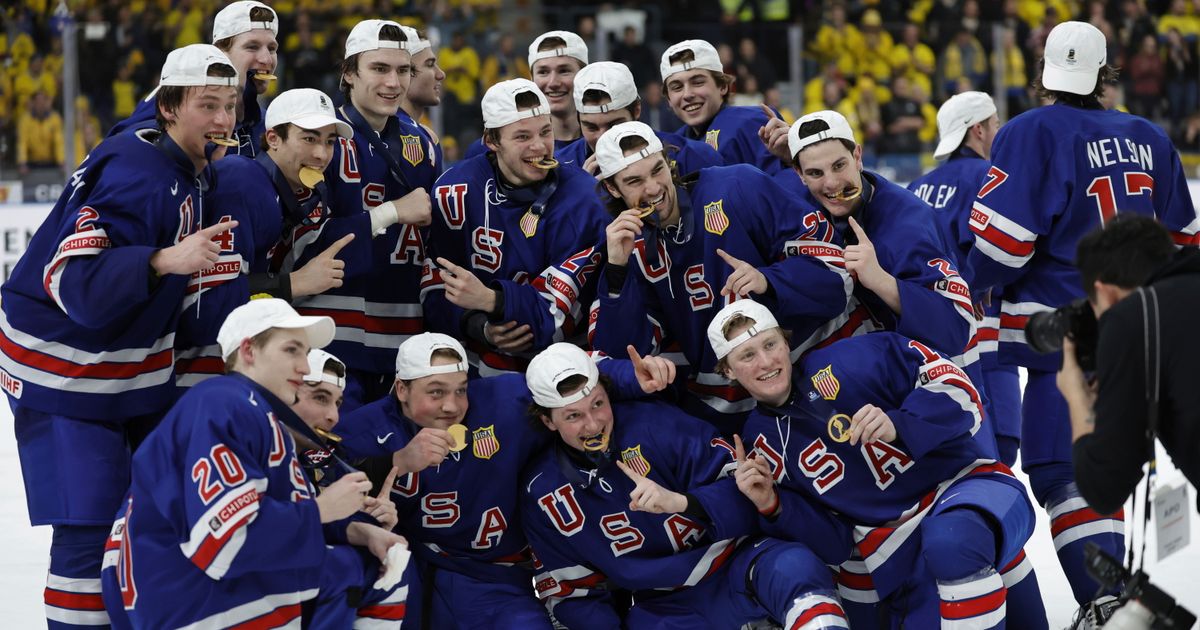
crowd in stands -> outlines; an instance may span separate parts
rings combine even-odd
[[[1048,30],[1069,19],[1091,22],[1109,37],[1109,61],[1121,69],[1120,83],[1111,87],[1111,104],[1160,123],[1183,151],[1200,150],[1200,48],[1200,0],[899,0],[827,0],[665,1],[644,12],[640,3],[597,7],[597,11],[632,10],[645,16],[641,24],[598,34],[596,16],[573,4],[559,1],[448,0],[421,2],[414,0],[283,0],[272,3],[280,18],[280,84],[290,87],[312,87],[337,95],[337,70],[346,33],[364,14],[385,15],[426,30],[437,43],[439,64],[446,74],[441,115],[448,161],[480,133],[479,97],[489,85],[506,78],[528,76],[525,47],[541,27],[574,29],[589,43],[606,36],[610,58],[629,65],[643,92],[643,119],[660,129],[679,124],[662,98],[657,56],[668,42],[701,36],[717,42],[728,73],[736,75],[734,104],[768,103],[788,120],[811,111],[834,108],[849,119],[868,156],[913,155],[929,150],[936,139],[935,110],[949,95],[979,89],[1005,102],[1008,118],[1039,104],[1030,87]],[[78,25],[79,79],[73,155],[63,155],[62,84],[63,50],[54,0],[27,0],[10,4],[0,16],[0,168],[6,175],[36,167],[74,165],[152,89],[167,51],[204,40],[222,0],[73,0],[67,3]],[[791,23],[804,26],[803,86],[792,90],[784,83],[790,75],[786,30]],[[504,12],[515,8],[522,15],[506,21]]]

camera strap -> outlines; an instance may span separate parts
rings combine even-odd
[[[1141,301],[1143,316],[1143,331],[1145,374],[1145,389],[1148,405],[1145,452],[1149,465],[1144,492],[1142,527],[1143,534],[1138,570],[1144,569],[1145,550],[1152,506],[1152,494],[1156,472],[1156,458],[1155,439],[1159,417],[1159,400],[1161,384],[1161,370],[1160,311],[1156,292],[1153,287],[1139,287],[1137,292]],[[1130,543],[1128,552],[1127,569],[1133,574],[1134,556],[1134,545]],[[1136,511],[1136,488],[1133,506]]]

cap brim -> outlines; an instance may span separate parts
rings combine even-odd
[[[1042,79],[1042,85],[1049,90],[1066,92],[1085,96],[1092,94],[1096,87],[1099,75],[1099,69],[1088,71],[1069,71],[1046,64],[1043,70]]]
[[[939,142],[934,153],[935,160],[943,160],[950,156],[961,144],[966,134],[968,128],[962,128],[940,138]]]
[[[329,125],[334,125],[336,133],[343,138],[349,139],[353,139],[353,128],[347,123],[336,118],[321,114],[313,114],[288,121],[297,126],[311,131],[316,130]]]
[[[304,329],[307,335],[310,348],[323,348],[333,341],[336,329],[332,319],[325,316],[299,316],[274,324],[271,328]]]

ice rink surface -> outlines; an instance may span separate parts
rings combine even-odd
[[[0,480],[0,530],[5,534],[0,539],[0,610],[3,616],[0,626],[20,630],[45,627],[42,605],[42,594],[47,566],[51,532],[49,527],[30,527],[27,516],[20,466],[14,437],[11,411],[6,403],[0,406]],[[1195,613],[1200,613],[1200,518],[1195,511],[1195,489],[1189,487],[1189,504],[1191,527],[1191,544],[1160,563],[1155,556],[1153,531],[1147,545],[1146,569],[1154,583],[1167,591]],[[1076,607],[1066,579],[1057,562],[1045,512],[1037,508],[1037,530],[1027,545],[1026,550],[1036,569],[1052,628],[1064,628],[1069,624]],[[1159,447],[1159,483],[1184,484],[1183,478]],[[1017,475],[1026,481],[1018,463]],[[1127,503],[1127,516],[1132,513]]]

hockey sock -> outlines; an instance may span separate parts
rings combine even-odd
[[[973,510],[960,508],[927,517],[921,525],[922,551],[926,566],[936,580],[939,599],[939,613],[942,629],[971,630],[990,628],[1004,628],[1006,591],[1002,578],[995,568],[997,536],[985,517]]]
[[[1033,630],[1045,630],[1049,625],[1036,574],[1030,561],[1022,550],[1015,559],[1001,569],[1000,574],[1007,592],[1006,604],[1007,614],[1007,623],[1012,627]]]
[[[109,628],[109,620],[102,599],[100,574],[105,542],[109,532],[108,527],[60,525],[55,525],[52,538],[50,564],[44,595],[45,610],[48,628],[54,630]]]
[[[1071,480],[1070,463],[1056,463],[1033,467],[1028,471],[1034,496],[1047,509],[1051,522],[1051,532],[1059,560],[1077,602],[1083,604],[1097,597],[1099,584],[1085,572],[1084,549],[1087,542],[1094,542],[1105,552],[1116,558],[1123,557],[1125,547],[1124,534],[1124,509],[1110,515],[1101,515],[1089,507]]]

